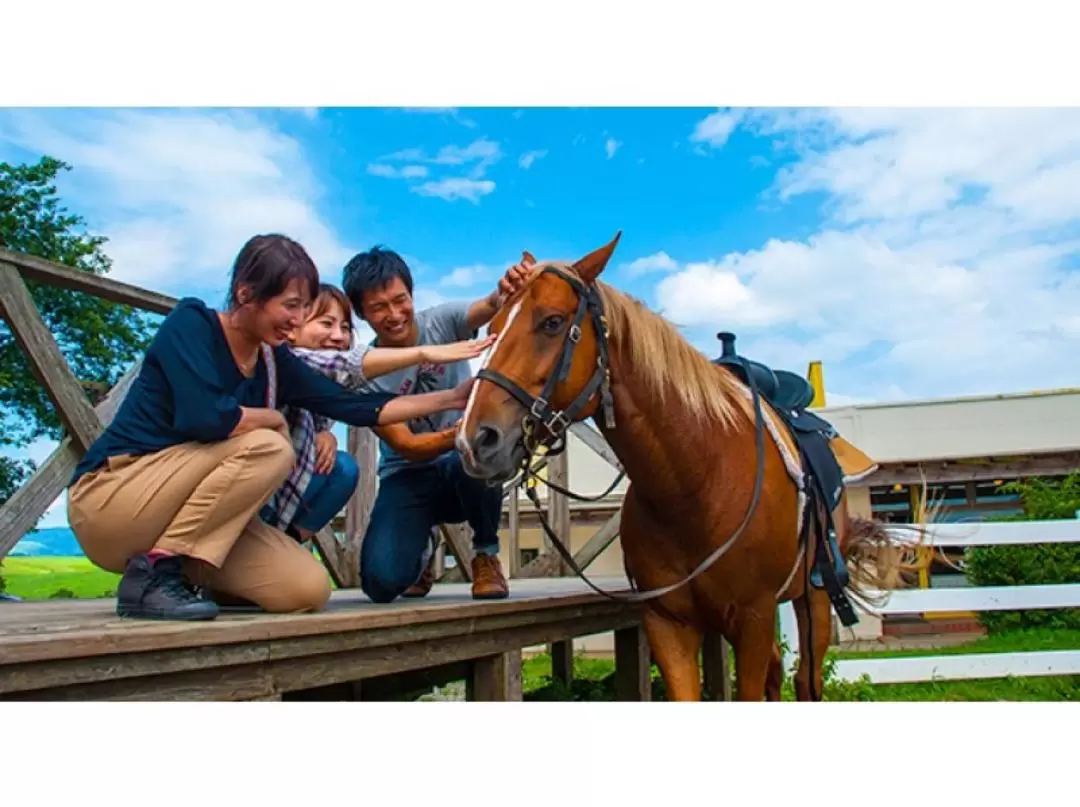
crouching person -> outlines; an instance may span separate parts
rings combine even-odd
[[[464,406],[472,379],[451,391],[399,398],[393,394],[353,392],[311,369],[290,352],[285,342],[318,292],[318,272],[303,247],[282,235],[253,237],[243,248],[234,263],[228,308],[220,312],[193,298],[182,299],[163,322],[119,411],[76,468],[68,492],[68,521],[87,557],[100,568],[123,574],[118,590],[117,614],[124,617],[177,620],[213,619],[220,607],[197,591],[203,588],[248,601],[271,613],[306,612],[322,609],[331,594],[328,575],[318,560],[293,539],[259,519],[259,511],[286,479],[296,460],[281,407],[293,406],[361,428],[401,422]]]

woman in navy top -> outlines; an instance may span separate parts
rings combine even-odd
[[[198,586],[250,601],[270,612],[318,611],[330,596],[329,580],[323,567],[308,550],[259,519],[259,510],[285,480],[295,460],[286,422],[278,408],[289,404],[358,427],[391,424],[465,406],[472,379],[449,392],[404,396],[350,391],[297,359],[287,347],[287,335],[301,323],[307,306],[318,293],[318,272],[302,246],[281,235],[254,236],[243,248],[234,263],[228,310],[217,312],[193,297],[182,299],[162,323],[116,416],[77,466],[68,494],[69,523],[87,556],[101,568],[121,573],[117,610],[121,616],[164,619],[213,619],[219,607],[196,592]]]

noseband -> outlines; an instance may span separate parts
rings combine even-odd
[[[567,330],[556,366],[538,396],[533,396],[515,381],[496,371],[484,368],[477,373],[478,378],[490,381],[511,394],[527,410],[522,422],[522,442],[526,450],[526,467],[537,447],[550,441],[548,455],[558,454],[565,449],[565,433],[599,390],[605,425],[610,429],[615,425],[613,405],[610,389],[610,369],[607,319],[604,317],[602,300],[596,287],[555,266],[546,266],[540,272],[554,274],[569,284],[578,295],[578,306],[571,325]],[[591,318],[597,338],[597,364],[590,378],[569,406],[561,410],[552,407],[551,400],[556,386],[567,379],[572,363],[574,349],[580,342],[582,331],[581,326],[587,314]],[[537,442],[537,427],[542,427],[549,436]]]

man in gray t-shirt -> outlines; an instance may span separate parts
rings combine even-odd
[[[454,430],[461,412],[443,412],[429,418],[373,429],[380,438],[379,488],[362,546],[361,587],[375,602],[389,602],[399,596],[423,596],[431,589],[430,560],[432,528],[439,523],[468,522],[473,531],[472,594],[477,599],[505,598],[510,592],[498,558],[502,489],[471,478],[464,471],[453,444]],[[343,288],[358,315],[370,325],[376,335],[370,346],[407,348],[419,345],[448,344],[470,339],[495,316],[503,300],[519,288],[528,270],[520,264],[510,268],[490,294],[472,302],[452,302],[413,312],[413,280],[406,262],[394,251],[376,248],[354,256],[343,269]],[[386,374],[368,382],[369,388],[406,395],[451,388],[473,375],[467,361],[440,365],[422,364]]]

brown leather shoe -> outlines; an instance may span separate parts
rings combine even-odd
[[[434,565],[435,567],[435,555],[433,552],[428,564],[417,581],[402,593],[401,597],[410,598],[421,598],[426,596],[430,591],[435,580]]]
[[[476,555],[473,559],[471,565],[473,581],[472,586],[472,598],[477,599],[500,599],[507,598],[509,594],[509,588],[498,557],[494,555]]]

